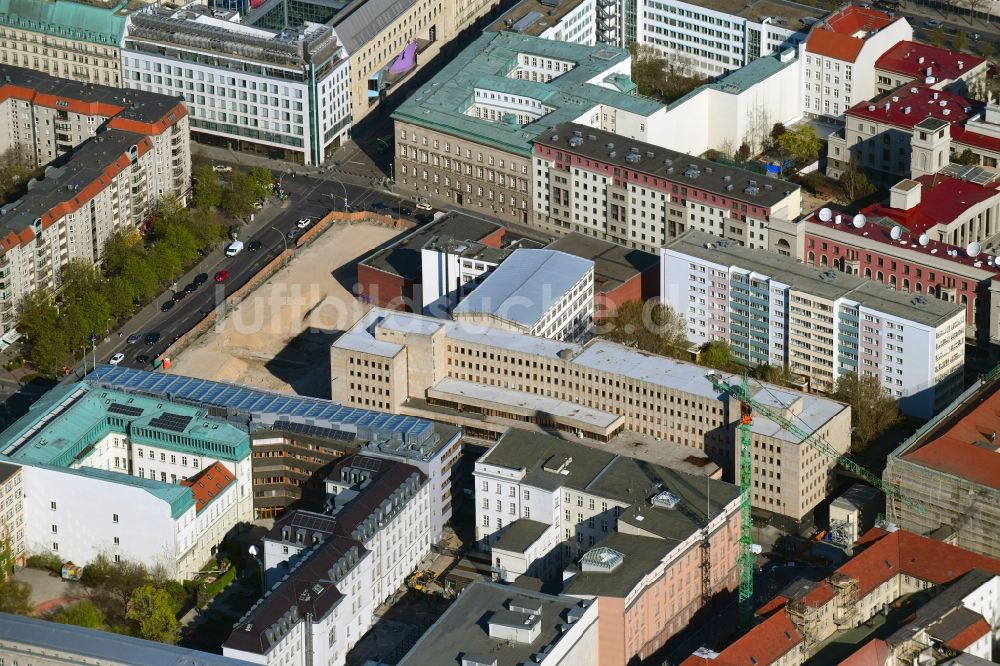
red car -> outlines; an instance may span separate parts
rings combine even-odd
[[[220,283],[224,282],[228,279],[229,273],[227,270],[221,270],[215,274],[214,278],[215,282]]]

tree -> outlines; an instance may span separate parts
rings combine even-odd
[[[273,192],[272,176],[270,170],[264,167],[252,167],[248,173],[248,177],[255,202],[262,201],[270,196]]]
[[[254,189],[248,176],[241,171],[233,171],[229,176],[228,186],[223,191],[221,207],[225,212],[234,217],[241,218],[252,212],[254,203]]]
[[[784,386],[792,386],[792,374],[790,370],[787,366],[780,366],[768,364],[763,364],[753,368],[750,374],[759,381]]]
[[[26,190],[28,181],[35,175],[31,166],[34,162],[33,156],[23,145],[16,145],[0,154],[0,202],[15,198]]]
[[[746,113],[746,126],[745,139],[751,151],[755,155],[767,150],[769,147],[770,133],[773,127],[767,105],[762,102],[748,106]]]
[[[67,334],[62,330],[58,330],[41,338],[32,344],[30,355],[31,362],[39,372],[48,377],[60,377],[63,373],[69,352],[69,344]]]
[[[732,366],[731,352],[728,343],[721,341],[713,341],[707,343],[702,346],[700,356],[700,364],[707,367],[723,371],[729,370]]]
[[[90,600],[84,599],[61,607],[50,616],[50,620],[58,623],[93,629],[103,630],[107,628],[104,612]]]
[[[216,215],[212,211],[196,210],[191,214],[188,227],[195,239],[199,249],[208,249],[215,245],[224,235],[224,229],[218,222]]]
[[[939,26],[929,31],[928,38],[932,45],[939,47],[943,47],[946,39],[943,27]]]
[[[685,320],[670,307],[658,302],[650,300],[645,302],[639,301],[630,301],[619,305],[608,330],[599,333],[608,339],[644,351],[683,359],[687,358],[689,343],[686,337],[687,324]]]
[[[728,160],[733,160],[735,156],[736,148],[734,140],[728,138],[721,141],[715,150],[725,159]]]
[[[0,612],[22,615],[32,615],[34,608],[30,601],[31,591],[31,587],[25,583],[10,579],[0,585]]]
[[[839,182],[844,194],[845,203],[850,203],[875,191],[875,187],[870,182],[867,176],[858,166],[853,157],[839,178]]]
[[[816,130],[812,125],[802,124],[785,132],[778,137],[778,145],[785,154],[793,158],[797,164],[802,165],[810,164],[818,158],[821,144]]]
[[[749,145],[744,141],[739,147],[736,152],[735,157],[736,161],[741,162],[746,162],[750,158],[751,154],[751,149]]]
[[[784,124],[780,122],[776,122],[773,126],[770,134],[772,141],[776,143],[781,135],[783,135],[787,130]]]
[[[881,434],[900,420],[898,402],[881,383],[877,377],[867,375],[859,376],[856,372],[840,376],[836,383],[834,397],[850,405],[852,418],[853,448],[855,453],[862,451]]]
[[[952,49],[958,51],[966,51],[969,43],[967,33],[962,30],[956,30],[956,31],[952,40]]]
[[[966,148],[963,152],[953,158],[956,163],[964,165],[978,165],[980,160],[978,155],[976,155],[970,148]]]
[[[996,52],[996,46],[989,40],[984,40],[979,46],[979,50],[981,55],[988,60],[992,59]]]
[[[36,289],[25,296],[20,305],[19,312],[20,329],[29,343],[34,344],[59,330],[59,316],[58,311],[53,302],[52,296],[46,290]]]
[[[200,210],[210,210],[218,207],[222,204],[223,188],[219,174],[209,164],[204,164],[196,169],[193,175],[194,182],[192,200],[193,205]]]
[[[120,275],[127,260],[142,253],[142,237],[135,230],[122,230],[115,233],[106,241],[102,257],[102,268],[108,276]]]
[[[154,586],[149,583],[136,589],[129,600],[126,617],[137,624],[139,637],[160,642],[171,643],[175,640],[178,628],[178,621],[173,611],[170,594],[165,590]]]

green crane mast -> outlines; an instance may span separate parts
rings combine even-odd
[[[757,412],[771,420],[848,471],[861,478],[885,494],[924,514],[927,510],[922,504],[902,493],[894,486],[883,483],[881,478],[838,451],[823,439],[804,430],[782,415],[751,398],[749,390],[748,379],[745,374],[740,385],[729,384],[721,375],[711,373],[707,376],[717,391],[723,392],[740,401],[740,421],[737,428],[739,432],[740,454],[739,482],[741,503],[740,510],[741,523],[739,565],[740,578],[739,595],[740,618],[741,626],[748,627],[752,611],[754,554],[753,549],[751,506],[752,468],[752,444],[751,427],[753,423],[753,413]]]

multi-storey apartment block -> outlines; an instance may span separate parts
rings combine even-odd
[[[958,94],[944,90],[937,90],[924,83],[905,84],[877,102],[861,102],[847,111],[844,128],[829,137],[827,175],[838,179],[852,161],[883,185],[889,185],[901,178],[913,178],[937,173],[949,164],[951,158],[969,149],[983,166],[996,167],[1000,158],[1000,107],[983,105]]]
[[[127,19],[126,2],[90,3],[71,0],[0,0],[0,65],[19,66],[74,81],[117,87],[122,86],[120,47]]]
[[[913,39],[913,31],[905,18],[857,5],[846,5],[813,26],[800,50],[804,61],[803,99],[805,114],[811,118],[823,117],[836,121],[856,103],[872,98],[876,91],[875,62],[899,42]]]
[[[735,463],[735,425],[739,415],[698,366],[645,353],[599,339],[583,345],[544,339],[500,329],[374,309],[335,342],[331,349],[332,398],[350,406],[376,402],[379,408],[402,414],[434,418],[463,427],[465,435],[493,440],[512,426],[558,430],[591,440],[606,441],[627,430],[705,451],[731,474]],[[802,521],[829,490],[831,461],[763,417],[757,417],[753,426],[755,452],[762,456],[752,496],[755,506],[794,521]],[[842,452],[849,446],[850,408],[832,400],[776,387],[755,388],[755,396]]]
[[[482,280],[483,281],[450,312],[454,319],[472,324],[488,325],[555,340],[577,340],[589,331],[594,322],[594,262],[563,252],[544,249],[517,249]]]
[[[653,252],[688,229],[696,229],[755,248],[774,249],[786,241],[777,222],[794,220],[801,209],[800,187],[788,182],[721,165],[575,123],[567,123],[538,136],[534,144],[534,188],[533,225],[550,233],[578,232],[622,245]]]
[[[636,85],[629,79],[631,58],[627,50],[602,44],[591,47],[507,32],[489,33],[478,38],[393,112],[396,141],[395,181],[406,189],[425,195],[440,197],[462,207],[488,209],[493,217],[510,222],[532,224],[532,142],[552,127],[565,122],[579,122],[633,139],[656,141],[673,131],[665,123],[665,106],[634,94]]]
[[[129,88],[183,97],[190,112],[191,131],[202,141],[263,153],[273,157],[312,165],[321,164],[346,137],[350,126],[350,104],[346,92],[348,63],[341,44],[330,27],[308,22],[299,28],[274,31],[220,19],[204,6],[190,5],[177,9],[148,8],[131,16],[122,51],[124,85]]]
[[[963,94],[969,94],[970,88],[975,88],[986,77],[988,66],[986,59],[967,52],[955,51],[907,40],[898,43],[887,51],[875,61],[876,95],[882,96],[908,83],[922,83],[937,90],[946,89]]]
[[[761,57],[770,55],[782,49],[793,48],[805,40],[809,29],[805,19],[814,19],[823,10],[811,10],[807,7],[765,0],[743,6],[726,0],[710,0],[698,3],[673,0],[664,3],[653,0],[623,0],[625,21],[622,45],[648,44],[660,51],[667,61],[685,73],[713,77],[738,69]]]
[[[814,387],[832,392],[839,377],[849,373],[877,377],[889,393],[899,399],[902,411],[917,416],[936,412],[961,393],[965,346],[965,308],[958,303],[896,292],[870,280],[828,269],[810,267],[787,257],[736,245],[693,230],[661,250],[662,301],[687,318],[689,340],[699,343],[722,341],[728,343],[735,358],[750,366],[770,364],[808,376]]]
[[[0,543],[4,549],[8,549],[10,560],[8,564],[15,569],[23,567],[26,561],[24,510],[22,475],[20,466],[0,461]],[[0,571],[0,581],[5,580],[12,571]]]
[[[564,592],[575,596],[596,597],[599,608],[600,664],[623,666],[635,657],[646,658],[684,627],[710,597],[738,587],[739,490],[731,484],[679,472],[637,459],[619,456],[556,437],[511,429],[475,463],[476,535],[481,548],[490,551],[496,577],[508,583],[525,574],[550,582],[562,582]],[[707,569],[708,580],[680,572]],[[563,571],[578,562],[580,568],[572,574]]]
[[[263,565],[267,574],[267,590],[262,598],[239,622],[223,646],[224,655],[273,666],[320,664],[343,666],[348,652],[377,619],[374,610],[393,595],[430,552],[432,531],[430,489],[426,476],[410,465],[365,455],[353,455],[338,462],[327,479],[328,511],[322,514],[298,509],[279,518],[264,539]]]
[[[21,199],[3,205],[0,236],[0,330],[7,331],[14,325],[18,304],[25,295],[34,289],[56,289],[61,285],[63,265],[74,258],[97,264],[101,261],[105,242],[116,231],[134,229],[145,223],[159,199],[171,193],[184,200],[190,187],[190,156],[187,111],[179,99],[162,95],[73,82],[17,67],[0,67],[0,152],[16,147],[38,166],[64,156],[58,167],[50,166]]]
[[[315,481],[315,473],[325,468],[329,457],[341,458],[346,451],[402,462],[417,468],[430,479],[433,540],[439,541],[452,514],[452,486],[461,448],[461,431],[451,426],[415,418],[403,418],[316,398],[298,397],[231,384],[102,364],[86,380],[93,385],[159,399],[181,399],[205,409],[219,409],[250,424],[254,451],[254,504],[258,516],[272,517],[293,501],[301,498],[305,488]],[[293,496],[291,489],[297,487],[299,494]]]
[[[170,577],[189,579],[211,558],[215,548],[235,525],[252,519],[251,459],[248,433],[205,412],[173,401],[147,398],[81,383],[54,389],[34,404],[26,415],[0,434],[0,447],[4,460],[22,465],[26,548],[30,553],[50,553],[85,565],[100,554],[164,567]]]

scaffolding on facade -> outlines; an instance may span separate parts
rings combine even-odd
[[[820,609],[805,602],[800,598],[787,604],[787,611],[790,619],[803,637],[804,641],[804,649],[806,653],[820,641],[821,622]]]
[[[857,580],[843,573],[835,572],[829,579],[830,584],[835,588],[836,594],[833,622],[842,629],[845,625],[854,626],[856,620],[859,597],[859,585]]]

